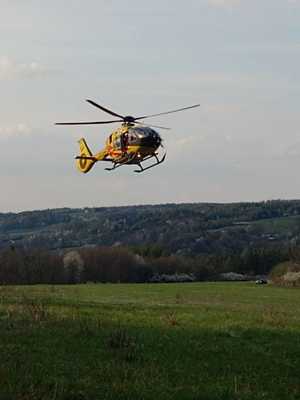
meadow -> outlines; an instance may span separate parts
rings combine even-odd
[[[258,286],[253,283],[189,283],[185,284],[111,284],[8,286],[0,286],[0,400],[39,400],[142,399],[186,400],[245,399],[300,399],[300,290],[274,287],[270,285]]]

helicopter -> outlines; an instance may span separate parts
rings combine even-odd
[[[152,128],[165,129],[171,129],[161,126],[144,124],[141,120],[152,117],[173,113],[193,108],[199,107],[201,104],[197,104],[161,113],[134,117],[130,115],[124,116],[113,111],[91,100],[87,99],[86,101],[93,106],[119,119],[103,121],[69,122],[58,122],[54,125],[89,125],[108,124],[122,122],[121,126],[111,133],[106,140],[104,148],[95,154],[92,153],[84,137],[78,141],[79,145],[80,155],[75,157],[77,166],[80,172],[85,173],[89,172],[95,163],[99,161],[111,162],[113,166],[104,169],[108,171],[112,171],[124,165],[137,165],[139,169],[135,169],[134,172],[139,173],[143,172],[164,162],[166,157],[166,152],[159,158],[158,148],[163,148],[162,139],[159,133]],[[145,161],[154,159],[154,163],[147,166],[142,165]]]

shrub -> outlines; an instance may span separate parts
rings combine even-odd
[[[285,287],[292,286],[300,286],[300,264],[292,261],[286,261],[288,262],[281,263],[274,267],[269,276],[273,283],[279,286],[287,286]]]

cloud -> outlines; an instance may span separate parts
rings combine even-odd
[[[36,61],[32,61],[28,63],[18,63],[14,60],[6,56],[0,56],[0,81],[10,80],[22,78],[36,78],[45,76],[52,72],[51,69],[47,68]]]
[[[0,140],[4,138],[5,138],[18,135],[27,135],[31,133],[32,133],[32,128],[27,125],[27,124],[20,122],[13,125],[5,126],[0,126]]]
[[[208,2],[211,6],[220,7],[229,7],[236,6],[240,5],[240,0],[208,0]]]

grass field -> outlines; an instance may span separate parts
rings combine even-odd
[[[296,289],[285,289],[268,286],[256,286],[251,283],[193,283],[189,284],[152,284],[124,285],[96,284],[72,286],[46,286],[0,287],[0,400],[13,399],[17,400],[42,399],[52,400],[107,399],[201,399],[205,400],[220,399],[300,399],[300,291]]]

